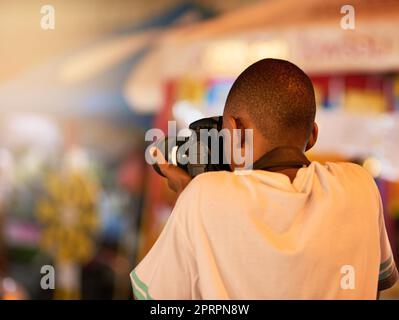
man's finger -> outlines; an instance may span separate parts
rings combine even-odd
[[[168,163],[165,158],[163,154],[158,148],[154,146],[150,149],[150,153],[151,155],[158,165],[168,164],[166,163]]]
[[[169,167],[170,165],[166,160],[162,152],[156,147],[152,147],[150,150],[150,152],[151,156],[155,159],[156,163],[158,166],[162,174],[166,177],[168,177],[169,171]]]
[[[168,178],[172,178],[178,176],[176,177],[183,175],[188,175],[185,171],[178,167],[172,164],[165,163],[165,164],[158,165],[162,173]]]

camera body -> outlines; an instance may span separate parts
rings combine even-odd
[[[173,137],[167,136],[157,141],[155,145],[163,154],[166,161],[179,167],[188,173],[192,178],[204,172],[215,171],[231,171],[230,167],[227,162],[224,153],[224,140],[222,136],[217,134],[222,130],[223,119],[222,115],[217,117],[213,117],[200,119],[190,124],[189,127],[191,134],[187,137]],[[163,175],[156,162],[153,166],[158,174]]]

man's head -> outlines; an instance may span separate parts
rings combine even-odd
[[[242,130],[242,138],[245,129],[253,129],[253,159],[256,160],[265,153],[279,146],[295,146],[305,151],[309,149],[315,144],[317,137],[317,127],[314,121],[316,109],[314,90],[311,80],[303,71],[293,64],[287,61],[276,59],[263,59],[253,64],[241,73],[234,83],[227,97],[223,117],[223,127],[230,130],[235,129]],[[244,137],[241,141],[241,148],[244,148]]]

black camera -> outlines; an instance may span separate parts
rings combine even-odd
[[[224,141],[223,137],[220,133],[222,129],[223,116],[216,117],[204,118],[191,123],[189,126],[190,135],[183,137],[175,137],[167,136],[159,140],[155,143],[155,147],[163,153],[165,160],[185,170],[192,178],[199,174],[210,171],[231,171],[230,167],[225,157],[224,150]],[[163,175],[156,162],[153,166],[158,174]]]

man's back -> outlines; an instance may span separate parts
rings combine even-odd
[[[284,174],[262,171],[211,172],[196,177],[182,193],[162,234],[150,252],[132,274],[132,282],[136,291],[142,298],[201,299],[372,299],[376,297],[379,277],[383,280],[394,276],[396,272],[385,230],[379,194],[373,180],[362,167],[351,164],[328,163],[324,166],[314,161],[309,167],[300,169],[292,183]]]

